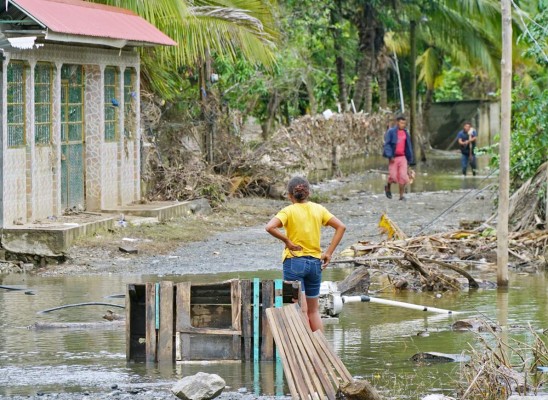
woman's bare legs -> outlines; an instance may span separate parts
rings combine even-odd
[[[310,326],[312,331],[316,331],[318,330],[323,331],[323,325],[319,311],[319,300],[316,296],[316,298],[306,298],[307,309],[307,313]]]

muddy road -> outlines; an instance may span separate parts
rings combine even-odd
[[[257,198],[236,198],[230,200],[219,209],[207,215],[195,215],[156,226],[133,229],[124,228],[82,241],[71,249],[66,263],[41,270],[39,274],[117,274],[174,275],[279,269],[282,244],[265,232],[264,225],[278,210],[287,205],[288,201]],[[405,201],[385,198],[384,193],[374,194],[360,190],[355,178],[328,182],[314,188],[315,197],[347,225],[347,231],[337,251],[363,240],[377,242],[382,240],[377,225],[383,211],[409,236],[457,229],[461,220],[485,220],[494,212],[493,191],[465,190],[408,193]],[[333,232],[327,228],[322,233],[322,246],[327,246]],[[138,254],[124,254],[118,247],[128,245],[138,250]],[[149,236],[147,229],[155,233]]]

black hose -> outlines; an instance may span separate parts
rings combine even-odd
[[[86,303],[82,303],[70,304],[52,308],[44,310],[37,312],[37,314],[41,314],[45,313],[66,308],[82,306],[86,306],[97,305],[115,307],[121,308],[125,308],[125,306],[114,304],[99,302],[88,302]]]

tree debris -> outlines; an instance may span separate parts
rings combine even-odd
[[[342,251],[333,263],[349,263],[370,268],[379,268],[388,274],[388,279],[394,288],[429,291],[459,290],[464,286],[475,289],[486,284],[473,277],[473,270],[483,270],[496,269],[496,252],[497,246],[495,229],[483,224],[473,230],[460,230],[408,238],[387,215],[382,214],[379,225],[381,232],[387,235],[388,239],[379,243],[364,241],[359,242]],[[543,269],[546,264],[548,232],[535,230],[510,233],[509,247],[511,267],[521,270],[531,272]]]

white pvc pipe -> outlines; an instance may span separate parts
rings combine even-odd
[[[342,296],[343,303],[362,302],[368,302],[388,305],[417,310],[448,314],[459,314],[460,312],[453,311],[439,308],[426,306],[403,302],[383,299],[362,295],[360,296]]]

